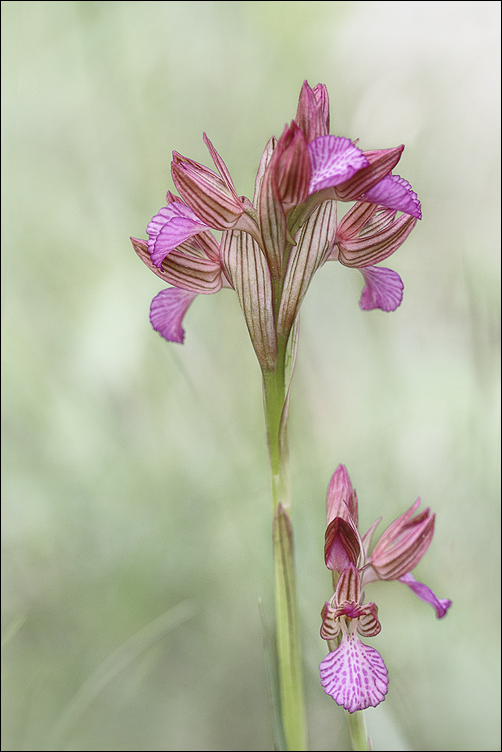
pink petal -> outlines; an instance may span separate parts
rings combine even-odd
[[[358,268],[364,278],[366,283],[361,296],[360,303],[361,310],[370,310],[378,308],[384,311],[394,311],[400,304],[402,300],[404,286],[400,277],[397,273],[392,270],[383,267],[369,266]]]
[[[314,139],[308,146],[311,162],[312,171],[309,189],[309,195],[324,188],[336,186],[344,182],[354,175],[359,169],[368,166],[369,162],[361,150],[352,143],[348,138],[326,135]]]
[[[397,175],[388,175],[380,181],[366,192],[362,198],[363,201],[378,204],[385,207],[401,211],[420,219],[422,218],[420,201],[408,182],[404,179]]]
[[[214,163],[220,174],[230,193],[233,194],[237,200],[238,198],[231,176],[223,160],[218,153],[205,133],[203,133],[203,140],[210,153]]]
[[[414,594],[425,602],[429,604],[436,610],[437,618],[443,618],[452,604],[451,599],[438,599],[430,588],[414,579],[413,574],[409,573],[399,578],[399,581],[408,586],[414,593]]]
[[[182,320],[189,306],[198,293],[191,292],[174,287],[161,291],[152,301],[150,309],[150,320],[153,328],[163,336],[168,341],[183,344],[185,332],[182,326]]]
[[[378,619],[378,607],[372,602],[366,604],[362,607],[366,612],[358,618],[357,629],[359,634],[365,637],[369,637],[376,636],[381,630],[381,625]]]
[[[331,521],[326,530],[324,551],[326,568],[341,573],[351,565],[355,565],[357,562],[361,553],[361,548],[360,539],[354,524],[351,520],[347,521],[340,517],[336,517]]]
[[[348,514],[353,520],[356,528],[358,524],[358,504],[357,495],[352,485],[350,477],[346,468],[343,464],[339,464],[334,472],[329,484],[327,491],[327,526],[337,515],[346,518]]]
[[[320,632],[321,638],[325,640],[335,640],[341,629],[340,622],[337,618],[337,609],[332,607],[329,602],[326,602],[321,613],[322,619],[323,619]]]
[[[327,655],[320,665],[321,684],[325,692],[331,696],[337,703],[351,713],[371,706],[375,707],[384,700],[388,689],[388,675],[386,667],[380,654],[373,648],[361,642],[356,635],[351,635],[344,638],[337,649]]]
[[[180,201],[175,201],[162,208],[157,215],[153,217],[147,227],[147,232],[149,236],[148,249],[153,263],[160,268],[165,257],[178,246],[189,238],[210,228],[205,223],[201,221],[191,209]]]

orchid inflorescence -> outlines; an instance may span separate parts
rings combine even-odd
[[[180,196],[167,192],[167,205],[147,224],[148,241],[131,238],[137,254],[151,270],[172,287],[161,291],[151,302],[150,323],[167,341],[184,342],[183,317],[197,294],[212,294],[227,286],[237,291],[252,341],[262,369],[275,369],[279,342],[287,341],[313,274],[328,260],[337,260],[344,266],[358,269],[366,280],[359,305],[364,309],[394,310],[401,304],[403,285],[398,273],[377,265],[400,247],[421,216],[420,202],[407,181],[392,173],[405,147],[363,151],[350,139],[329,134],[329,105],[326,87],[320,83],[312,89],[305,81],[300,93],[296,117],[278,139],[272,137],[265,147],[256,178],[253,202],[238,195],[226,165],[205,134],[204,140],[218,172],[173,152],[172,177]],[[356,202],[341,221],[337,222],[337,202]],[[211,230],[223,231],[218,241]]]
[[[179,195],[167,192],[167,202],[147,225],[148,240],[131,238],[136,253],[155,274],[171,286],[155,295],[149,310],[153,328],[170,342],[184,343],[183,318],[196,296],[213,294],[225,287],[236,291],[263,377],[264,405],[272,480],[274,572],[278,677],[280,681],[281,726],[287,749],[306,749],[301,653],[296,596],[287,432],[290,383],[295,361],[300,307],[315,272],[329,260],[339,261],[343,266],[359,270],[365,280],[359,307],[393,312],[401,303],[404,283],[395,271],[378,265],[400,248],[421,217],[421,205],[409,182],[393,172],[405,146],[363,151],[354,140],[329,134],[329,104],[326,86],[319,84],[312,89],[305,80],[300,93],[296,116],[277,139],[273,136],[265,146],[256,176],[253,201],[238,195],[228,169],[205,133],[203,137],[217,172],[173,151],[171,174]],[[364,602],[363,586],[375,580],[398,580],[435,608],[439,619],[446,614],[451,601],[441,600],[410,574],[430,545],[434,529],[434,513],[417,512],[419,500],[386,530],[370,553],[371,538],[378,521],[361,537],[358,530],[357,497],[345,467],[339,465],[328,488],[325,563],[333,573],[334,595],[323,607],[321,634],[331,650],[320,666],[322,687],[350,713],[381,703],[388,689],[387,669],[379,653],[358,638],[375,636],[381,630],[376,604]],[[337,202],[353,202],[353,206],[338,220]]]
[[[362,586],[377,580],[397,580],[405,584],[422,600],[434,608],[439,619],[445,616],[451,604],[449,599],[438,599],[429,587],[415,580],[411,571],[419,562],[429,547],[434,533],[435,514],[431,514],[428,508],[416,514],[420,499],[389,526],[369,554],[372,536],[381,519],[380,517],[361,538],[358,529],[358,500],[346,468],[340,464],[331,478],[327,494],[327,524],[324,553],[326,566],[335,573],[334,580],[339,577],[334,595],[322,610],[321,637],[329,642],[331,651],[320,664],[321,683],[326,693],[351,713],[379,704],[385,697],[388,687],[387,670],[379,652],[359,640],[359,635],[370,638],[381,631],[377,607],[373,602],[363,604]]]

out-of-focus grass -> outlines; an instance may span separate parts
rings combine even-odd
[[[228,291],[196,301],[186,318],[186,345],[166,345],[148,326],[148,303],[163,285],[136,260],[127,235],[140,235],[172,186],[168,168],[172,148],[208,165],[201,135],[205,130],[226,161],[240,193],[252,196],[254,172],[267,139],[293,117],[302,80],[326,82],[332,99],[332,133],[358,138],[363,149],[407,144],[399,169],[419,193],[425,218],[390,263],[405,280],[405,299],[396,314],[361,313],[356,303],[363,282],[359,274],[330,263],[317,274],[302,309],[300,348],[291,405],[294,518],[311,749],[349,748],[342,713],[319,687],[317,666],[326,648],[318,635],[320,609],[331,590],[322,557],[325,488],[338,462],[346,463],[358,492],[363,528],[382,514],[386,525],[418,496],[438,513],[435,540],[416,574],[455,605],[443,622],[397,583],[373,585],[368,596],[379,605],[383,631],[373,642],[389,666],[391,685],[385,704],[367,714],[375,749],[499,749],[499,400],[498,25],[499,3],[151,2],[3,2],[3,56],[3,613],[3,749],[270,749],[271,735],[258,600],[262,595],[267,619],[272,624],[271,511],[259,373],[235,295]],[[147,627],[164,615],[169,627],[155,640]]]

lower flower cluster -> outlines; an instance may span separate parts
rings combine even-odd
[[[345,466],[339,465],[330,482],[327,497],[327,527],[325,537],[325,563],[338,579],[335,592],[330,601],[326,603],[322,611],[321,637],[327,641],[331,651],[320,664],[321,684],[325,692],[350,713],[377,705],[384,700],[388,690],[388,671],[378,651],[362,642],[360,637],[373,637],[381,631],[377,606],[371,602],[363,604],[362,586],[376,580],[398,580],[409,587],[420,599],[433,606],[439,619],[445,616],[451,604],[450,599],[438,599],[426,585],[416,581],[411,572],[425,553],[433,537],[435,517],[428,509],[416,514],[420,500],[393,522],[382,535],[370,554],[369,550],[373,533],[381,518],[379,518],[361,538],[358,529],[358,501]]]

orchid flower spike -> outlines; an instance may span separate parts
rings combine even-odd
[[[403,285],[397,272],[375,265],[389,257],[401,246],[421,216],[420,202],[407,181],[392,172],[399,160],[404,147],[363,151],[353,139],[329,134],[329,98],[323,83],[311,88],[306,80],[301,88],[296,115],[278,139],[272,136],[265,148],[257,172],[253,201],[238,194],[225,162],[205,133],[203,138],[213,162],[215,171],[174,151],[171,169],[173,181],[180,196],[167,193],[167,202],[147,225],[148,240],[131,238],[136,253],[155,274],[172,286],[155,296],[150,309],[150,323],[167,341],[184,343],[183,318],[196,296],[216,293],[225,286],[237,293],[255,351],[263,371],[276,368],[278,341],[287,341],[314,273],[328,260],[339,261],[343,266],[361,271],[365,283],[360,302],[361,309],[395,310],[401,304]],[[337,202],[356,202],[347,215],[338,223]],[[221,232],[220,240],[213,235],[214,230]]]
[[[329,642],[330,652],[320,664],[321,686],[333,699],[351,713],[378,704],[384,700],[388,687],[387,670],[380,654],[373,648],[361,642],[359,635],[366,637],[376,636],[381,628],[375,603],[362,603],[361,587],[376,580],[397,580],[405,584],[423,601],[433,606],[439,619],[445,616],[451,604],[450,599],[438,599],[431,589],[416,580],[411,573],[428,549],[433,537],[435,517],[428,508],[416,514],[420,500],[393,522],[382,535],[370,554],[371,537],[381,518],[361,537],[357,528],[358,511],[357,496],[345,467],[340,464],[331,478],[327,495],[327,526],[325,540],[325,563],[328,568],[340,574],[335,592],[322,611],[321,637]]]

